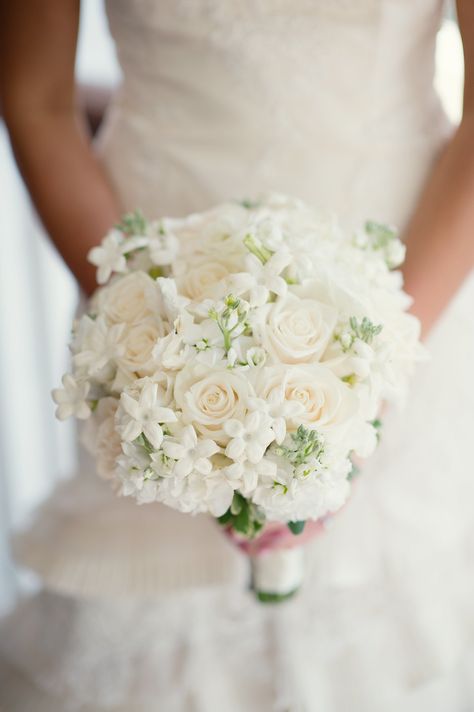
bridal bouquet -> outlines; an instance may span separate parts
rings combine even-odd
[[[372,222],[354,234],[343,231],[333,219],[324,219],[301,201],[272,194],[258,202],[228,203],[187,218],[146,221],[139,212],[126,216],[88,256],[97,267],[99,287],[91,299],[87,311],[73,326],[72,373],[63,376],[63,388],[53,391],[60,420],[72,415],[90,421],[85,441],[96,456],[99,475],[112,481],[119,492],[143,503],[158,501],[186,513],[210,513],[238,537],[255,538],[267,522],[281,522],[297,534],[308,520],[319,520],[342,507],[350,494],[353,454],[366,458],[377,444],[377,415],[382,401],[402,397],[419,350],[417,319],[405,313],[410,301],[402,289],[401,274],[394,270],[404,259],[404,248],[392,228]],[[301,581],[300,548],[258,555],[253,563],[254,587],[261,600],[278,600],[295,592]]]

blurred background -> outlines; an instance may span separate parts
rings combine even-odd
[[[10,532],[26,523],[34,507],[46,497],[57,481],[74,471],[76,459],[74,424],[56,422],[50,391],[59,384],[62,373],[67,369],[68,351],[66,346],[78,297],[75,283],[42,230],[16,168],[5,128],[0,118],[0,232],[3,238],[0,268],[0,613],[14,602],[22,572],[16,571],[10,555],[8,541]],[[76,70],[77,77],[92,126],[99,122],[102,98],[120,82],[120,73],[101,0],[84,0],[81,4],[81,23]],[[451,120],[455,123],[460,119],[462,90],[462,49],[453,11],[449,8],[438,36],[436,64],[436,86]]]

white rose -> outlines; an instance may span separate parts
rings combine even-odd
[[[275,361],[291,364],[314,362],[320,359],[330,339],[336,323],[337,314],[334,308],[313,299],[300,298],[293,294],[288,294],[273,303],[269,303],[255,312],[255,320],[252,325],[255,337],[268,352]]]
[[[157,369],[157,362],[153,355],[153,351],[159,339],[167,335],[169,329],[168,324],[157,315],[153,318],[149,318],[139,323],[132,326],[127,330],[123,340],[124,352],[117,361],[118,366],[126,370],[131,371],[137,374],[141,377],[150,375]]]
[[[182,410],[184,423],[193,424],[197,432],[207,438],[211,438],[221,445],[227,444],[229,437],[224,430],[224,425],[230,418],[242,420],[246,411],[248,395],[254,395],[250,384],[246,378],[227,369],[221,369],[209,372],[208,368],[200,364],[193,364],[179,373],[176,378],[174,394],[177,406]]]
[[[99,299],[99,306],[104,312],[111,323],[118,323],[136,324],[159,312],[159,296],[156,284],[153,279],[143,272],[137,271],[115,281],[108,287],[102,290]]]
[[[295,414],[288,416],[286,428],[290,431],[295,430],[300,424],[327,433],[344,425],[355,415],[358,409],[358,399],[350,389],[327,368],[317,364],[290,367],[275,366],[266,367],[262,370],[258,395],[265,399],[270,398],[272,391],[281,391],[286,402],[297,402],[301,407]]]
[[[196,258],[191,262],[184,264],[178,264],[175,277],[179,288],[180,293],[193,300],[200,300],[217,296],[221,296],[217,290],[217,286],[231,274],[237,270],[231,262],[213,257],[202,257]]]

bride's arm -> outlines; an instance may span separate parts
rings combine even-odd
[[[470,0],[458,0],[458,17],[464,46],[465,68],[464,108],[462,121],[454,136],[439,158],[426,185],[416,210],[407,228],[406,239],[408,245],[407,258],[404,269],[406,289],[414,298],[413,312],[421,319],[423,330],[426,334],[474,265],[474,3]]]
[[[85,259],[90,247],[97,243],[119,216],[118,203],[91,149],[83,121],[76,103],[74,80],[74,66],[79,17],[79,0],[22,0],[18,2],[0,1],[0,53],[2,109],[18,164],[41,219],[56,246],[84,289],[89,293],[94,287],[94,270]]]

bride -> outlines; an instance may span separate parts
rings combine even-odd
[[[431,362],[419,370],[407,411],[386,416],[382,445],[360,479],[347,506],[307,547],[307,580],[299,598],[278,608],[260,606],[245,590],[246,560],[206,517],[187,517],[158,504],[140,508],[130,500],[116,498],[93,473],[93,465],[84,458],[79,473],[56,491],[13,545],[19,562],[42,577],[43,590],[25,598],[2,625],[0,641],[0,708],[6,712],[192,712],[290,712],[460,711],[474,708],[474,552],[472,442],[474,330],[472,281],[467,283],[430,336]],[[18,163],[47,231],[87,294],[94,289],[94,273],[84,256],[125,210],[141,207],[148,215],[182,215],[233,197],[251,197],[267,189],[288,193],[341,216],[349,227],[371,218],[400,225],[408,245],[405,281],[426,336],[467,275],[474,260],[474,8],[472,0],[457,1],[465,55],[464,119],[455,131],[449,126],[433,88],[435,38],[442,12],[442,0],[159,0],[108,0],[107,10],[125,80],[111,103],[99,141],[91,147],[74,101],[74,66],[79,0],[2,2],[0,29],[3,109]]]

